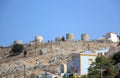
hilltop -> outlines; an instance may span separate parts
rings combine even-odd
[[[112,46],[116,46],[118,44],[116,43],[109,42],[93,41],[59,41],[55,42],[52,42],[36,44],[37,43],[32,44],[28,43],[29,44],[24,44],[24,46],[27,52],[27,57],[25,58],[24,59],[23,54],[17,55],[19,56],[7,57],[11,49],[11,47],[5,47],[7,48],[1,47],[0,50],[0,74],[2,77],[5,76],[9,76],[10,78],[17,77],[23,77],[24,65],[27,67],[25,67],[26,75],[29,77],[33,72],[36,75],[46,72],[44,71],[46,70],[53,73],[58,73],[60,72],[59,67],[61,63],[66,63],[67,61],[67,57],[72,53],[79,53],[89,49],[94,52],[97,50],[99,50],[101,48],[108,48]]]

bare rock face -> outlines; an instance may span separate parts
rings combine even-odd
[[[41,49],[40,50],[40,54],[43,55],[47,53],[47,49],[45,48]]]
[[[58,55],[52,56],[49,62],[51,65],[55,65],[60,64],[61,61],[67,58],[66,55],[67,57],[66,53],[64,53],[60,52]]]

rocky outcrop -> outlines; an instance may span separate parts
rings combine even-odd
[[[47,49],[45,48],[41,49],[40,50],[40,54],[43,55],[47,53]]]

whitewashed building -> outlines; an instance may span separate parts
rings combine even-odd
[[[57,76],[56,75],[49,72],[47,72],[44,74],[37,75],[37,77],[35,78],[57,78]]]
[[[107,53],[109,50],[109,48],[101,48],[95,52],[97,56],[102,56],[106,54],[107,54]]]
[[[116,33],[112,32],[108,32],[110,33],[106,33],[103,37],[104,38],[107,40],[109,40],[113,42],[119,42],[119,38],[118,38]]]

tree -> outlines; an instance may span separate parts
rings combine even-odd
[[[63,35],[62,37],[62,41],[65,41],[65,39]]]
[[[109,68],[108,67],[105,71],[104,70],[102,74],[104,78],[112,78],[111,74],[112,76],[113,74],[113,70]]]
[[[89,75],[88,73],[89,78],[100,78],[102,76],[106,78],[110,78],[113,77],[114,70],[113,72],[114,68],[113,69],[114,60],[113,62],[112,58],[98,57],[97,57],[95,61],[95,63],[94,61],[88,69],[89,73]]]
[[[26,57],[27,53],[26,49],[25,51],[24,49],[24,57]]]
[[[100,68],[104,66],[103,64],[105,60],[105,58],[103,57],[97,57],[96,60],[96,68]]]
[[[114,60],[114,64],[120,63],[120,51],[116,53],[115,53],[112,58]]]
[[[21,54],[24,49],[24,46],[21,44],[14,44],[12,47],[11,51],[10,52],[10,53],[14,54],[18,55],[16,54]]]
[[[89,78],[99,78],[99,72],[100,71],[96,70],[96,62],[93,62],[88,69],[89,73],[88,74]]]
[[[64,75],[63,78],[67,78],[68,77]]]
[[[69,75],[69,78],[76,78],[78,76],[74,73],[73,73]]]
[[[87,77],[89,76],[83,75],[79,78],[89,78]]]

